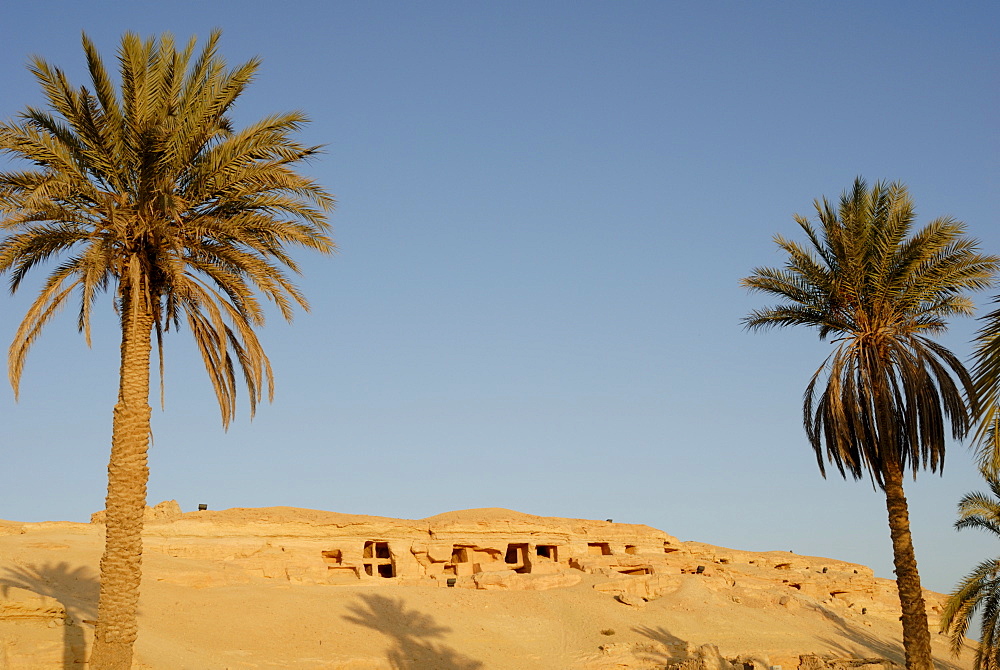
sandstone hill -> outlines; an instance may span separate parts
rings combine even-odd
[[[539,517],[503,509],[453,511],[418,521],[287,508],[237,509],[183,513],[171,500],[147,510],[137,667],[164,670],[266,669],[417,670],[589,670],[679,668],[686,670],[874,670],[902,663],[901,629],[894,582],[874,577],[869,568],[836,560],[776,551],[755,553],[678,540],[649,526],[598,521]],[[0,521],[0,668],[84,668],[96,617],[97,567],[102,546],[103,512],[86,524],[64,522],[24,523]],[[971,667],[971,650],[958,659],[949,656],[945,636],[933,636],[938,667],[954,670]],[[925,591],[932,622],[939,616],[943,595]]]

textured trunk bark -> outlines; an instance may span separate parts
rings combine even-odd
[[[133,646],[137,635],[137,607],[141,577],[142,533],[148,475],[147,458],[150,430],[149,394],[152,317],[148,309],[140,309],[134,317],[130,316],[131,306],[125,303],[122,307],[122,336],[119,398],[114,410],[112,448],[108,471],[108,491],[106,501],[106,547],[100,563],[101,579],[98,618],[90,667],[95,670],[131,670]]]
[[[907,504],[902,484],[902,471],[898,464],[889,464],[884,474],[884,486],[893,551],[898,593],[902,611],[903,641],[907,670],[933,670],[933,665],[929,627],[910,530]]]

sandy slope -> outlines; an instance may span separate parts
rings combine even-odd
[[[804,600],[779,608],[764,592],[693,574],[677,576],[677,589],[640,607],[627,606],[592,587],[603,579],[589,574],[576,586],[539,591],[490,591],[382,582],[335,586],[260,579],[244,584],[198,588],[198,573],[215,568],[204,561],[146,552],[137,667],[174,670],[274,668],[366,670],[396,668],[448,670],[661,668],[682,658],[698,644],[715,644],[725,656],[766,655],[768,663],[794,669],[800,654],[879,656],[901,662],[900,624],[888,617],[859,617]],[[67,624],[51,614],[17,619],[0,615],[0,669],[81,667],[94,630],[86,621],[96,618],[97,568],[102,541],[100,525],[63,523],[23,524],[0,522],[0,603],[35,594],[52,597],[68,612]],[[955,660],[947,654],[943,636],[934,636],[939,668],[969,668],[972,655]]]

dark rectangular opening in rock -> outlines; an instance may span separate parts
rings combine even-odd
[[[524,561],[524,557],[527,550],[527,544],[508,544],[507,547],[504,558],[504,563],[511,565],[522,564]]]
[[[551,545],[536,545],[536,555],[542,557],[547,558],[555,562],[558,560],[558,555],[557,546]]]
[[[588,543],[588,553],[591,555],[603,555],[605,556],[612,554],[609,543]]]
[[[507,547],[504,557],[505,564],[518,573],[526,573],[530,572],[530,565],[528,561],[528,552],[529,548],[527,544],[518,544],[510,543]]]
[[[378,575],[382,577],[395,577],[395,568],[388,542],[376,541],[367,541],[364,546],[363,551],[363,565],[366,574],[370,576]]]

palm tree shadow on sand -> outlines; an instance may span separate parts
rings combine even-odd
[[[688,643],[672,634],[662,626],[655,628],[645,626],[633,627],[633,631],[662,646],[663,650],[641,652],[642,660],[658,664],[668,665],[682,662],[688,659]]]
[[[408,610],[402,599],[396,600],[375,594],[359,595],[362,602],[351,606],[352,615],[343,617],[346,621],[373,629],[393,639],[394,645],[387,657],[393,670],[477,670],[483,667],[482,663],[469,658],[433,639],[441,637],[452,630],[439,624],[428,614],[415,610]]]
[[[898,643],[885,641],[862,629],[857,625],[848,623],[845,619],[825,608],[819,610],[834,626],[839,639],[825,638],[821,640],[832,648],[845,656],[858,656],[858,650],[843,643],[845,639],[860,647],[864,652],[870,652],[875,656],[890,660],[901,667],[905,666],[904,648]],[[947,670],[961,670],[962,666],[955,662],[954,658],[943,659],[936,654],[933,659],[935,667]],[[932,635],[936,632],[932,629]]]
[[[65,609],[66,615],[63,627],[63,668],[80,668],[85,659],[86,645],[83,621],[96,619],[100,586],[98,577],[86,566],[72,567],[65,562],[35,565],[8,567],[0,578],[0,588],[9,587],[24,589],[59,601]]]

